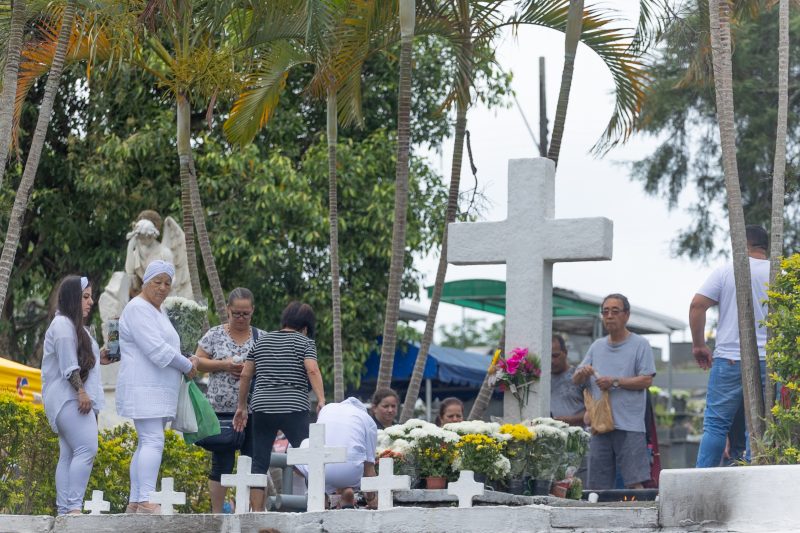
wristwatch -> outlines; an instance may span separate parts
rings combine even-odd
[[[614,379],[612,382],[612,388],[614,389],[618,389],[619,387],[619,379]]]

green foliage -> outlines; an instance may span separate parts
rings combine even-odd
[[[136,432],[131,425],[126,424],[101,432],[98,451],[87,489],[87,498],[91,497],[91,490],[103,490],[105,499],[111,503],[111,513],[123,513],[128,500],[130,484],[129,467],[137,442]],[[185,444],[181,436],[172,431],[166,431],[165,444],[159,478],[174,477],[176,490],[186,493],[187,505],[175,508],[178,513],[210,513],[210,498],[208,492],[208,473],[210,469],[210,454],[196,446]]]
[[[472,346],[484,346],[488,347],[492,350],[499,345],[504,326],[504,321],[500,320],[492,323],[487,327],[483,319],[470,318],[466,318],[461,325],[457,324],[441,326],[438,331],[440,339],[438,343],[442,346],[458,348],[462,350]]]
[[[25,402],[20,401],[18,397],[8,393],[0,393],[0,514],[53,514],[55,510],[55,471],[59,453],[58,438],[50,427],[42,407]]]
[[[646,193],[664,199],[670,208],[677,207],[683,191],[690,191],[692,223],[680,232],[673,244],[673,253],[694,258],[712,257],[728,247],[727,229],[718,226],[714,212],[728,210],[720,157],[714,88],[710,65],[707,19],[701,12],[706,3],[694,1],[687,4],[685,12],[669,26],[661,48],[646,69],[652,83],[642,110],[641,131],[657,137],[661,142],[652,154],[631,165],[633,179],[641,182]],[[746,11],[733,26],[733,90],[736,109],[737,155],[745,217],[748,223],[769,226],[777,114],[778,18],[776,6],[754,19]],[[787,153],[785,245],[795,251],[800,243],[800,190],[797,186],[797,155],[800,148],[800,132],[796,118],[800,112],[800,100],[790,98]],[[793,46],[790,56],[790,71],[796,70],[800,64],[800,52]],[[794,15],[789,28],[793,35],[800,31],[800,16]],[[705,59],[693,64],[696,57]]]
[[[43,407],[20,401],[15,395],[0,392],[0,514],[55,514],[55,471],[59,456],[58,438],[48,424]],[[89,499],[93,490],[104,490],[104,498],[111,503],[111,513],[124,512],[130,489],[129,465],[136,447],[136,433],[132,426],[127,424],[100,432],[98,450],[85,497]],[[208,473],[210,469],[210,455],[202,448],[185,444],[180,436],[172,431],[167,431],[160,473],[160,477],[174,477],[176,489],[187,493],[187,506],[178,507],[178,512],[193,513],[211,512],[208,490]]]
[[[768,426],[760,451],[764,456],[759,460],[777,464],[800,464],[800,360],[797,356],[800,351],[800,284],[800,255],[796,254],[782,261],[781,270],[768,292],[768,303],[770,311],[766,324],[770,329],[771,335],[767,345],[767,361],[773,381],[780,383],[788,389],[788,396],[780,399],[772,409],[773,420]]]

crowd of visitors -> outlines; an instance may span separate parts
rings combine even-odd
[[[276,437],[280,431],[294,448],[307,446],[311,416],[310,391],[316,396],[317,422],[327,425],[326,444],[348,449],[346,463],[326,465],[326,488],[341,508],[352,507],[362,477],[375,475],[377,431],[395,424],[400,400],[394,389],[378,389],[371,400],[371,410],[355,397],[327,406],[314,338],[316,318],[310,305],[293,301],[282,312],[280,330],[266,332],[250,324],[256,307],[252,292],[245,288],[233,289],[227,301],[228,323],[210,328],[199,341],[194,356],[181,355],[179,335],[162,308],[176,272],[172,264],[157,259],[146,266],[140,294],[127,303],[119,320],[120,365],[116,394],[117,414],[132,420],[139,439],[130,464],[129,513],[158,513],[158,505],[147,501],[155,489],[163,453],[165,427],[175,416],[182,377],[193,378],[198,371],[209,373],[207,397],[221,424],[241,436],[228,448],[213,450],[209,486],[213,513],[223,512],[226,490],[220,483],[221,476],[232,472],[237,451],[253,457],[253,472],[267,474]],[[599,312],[607,335],[593,342],[577,368],[569,364],[567,344],[562,336],[553,334],[551,369],[551,416],[571,425],[595,427],[584,401],[607,401],[614,423],[592,433],[588,456],[588,472],[578,471],[592,490],[619,487],[640,488],[651,480],[652,446],[648,445],[648,394],[657,369],[649,342],[627,328],[631,307],[624,294],[611,294],[604,299]],[[43,395],[46,415],[59,440],[60,453],[56,476],[58,514],[79,513],[97,449],[97,414],[104,406],[98,366],[114,362],[105,347],[101,350],[85,325],[93,304],[92,287],[86,277],[66,276],[60,284],[54,316],[45,336],[42,365]],[[720,466],[725,449],[742,440],[736,428],[743,409],[738,322],[732,264],[727,264],[715,271],[694,296],[689,310],[694,355],[701,369],[711,369],[704,423],[704,432],[696,467]],[[764,299],[769,270],[767,231],[757,226],[746,227],[762,382],[764,378]],[[456,397],[441,400],[435,424],[440,425],[464,420],[464,403]],[[706,312],[716,305],[721,309],[714,353],[705,345]],[[251,492],[251,510],[260,511],[266,507],[264,490]]]

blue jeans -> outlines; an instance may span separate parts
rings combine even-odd
[[[738,409],[743,402],[743,392],[740,361],[735,361],[714,357],[709,379],[705,412],[703,433],[696,464],[696,468],[713,467],[720,466],[726,443],[726,439]],[[766,372],[765,361],[761,359],[760,364],[762,391],[765,384]],[[749,459],[749,436],[747,436],[747,456]]]

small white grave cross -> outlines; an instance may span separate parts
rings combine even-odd
[[[376,477],[363,477],[361,480],[361,490],[365,492],[378,492],[378,510],[384,510],[393,508],[393,491],[410,490],[410,477],[406,475],[395,476],[393,468],[393,458],[381,458],[379,464],[379,475]]]
[[[485,485],[474,480],[474,472],[469,470],[461,470],[458,481],[448,483],[447,494],[458,496],[459,508],[467,508],[473,506],[472,500],[474,496],[484,495]]]
[[[239,514],[248,513],[250,506],[250,489],[253,487],[267,487],[268,483],[268,476],[265,474],[252,474],[252,460],[249,456],[239,455],[237,462],[236,474],[222,474],[220,484],[224,487],[234,487],[236,492],[235,499],[235,514]]]
[[[103,500],[104,491],[98,490],[93,490],[91,500],[84,501],[84,511],[90,511],[90,515],[98,515],[104,512],[110,512],[110,502]]]
[[[173,505],[185,505],[186,501],[186,494],[183,492],[174,492],[174,479],[170,477],[166,477],[161,479],[161,492],[154,491],[149,494],[149,504],[161,504],[161,515],[174,515]]]
[[[307,511],[323,511],[325,507],[325,465],[331,463],[342,463],[346,461],[346,448],[340,447],[325,447],[325,424],[310,424],[309,431],[309,443],[308,448],[291,448],[287,450],[287,464],[291,465],[304,464],[308,466],[308,488]]]
[[[457,265],[482,264],[506,264],[506,352],[518,347],[527,349],[541,358],[541,379],[531,390],[528,404],[522,414],[523,418],[550,415],[550,365],[552,322],[552,275],[554,262],[608,260],[612,255],[613,223],[607,218],[554,219],[555,191],[555,167],[551,160],[544,158],[508,160],[508,215],[505,221],[473,223],[452,223],[448,225],[447,261]],[[504,420],[520,421],[518,401],[507,391],[504,400]]]

